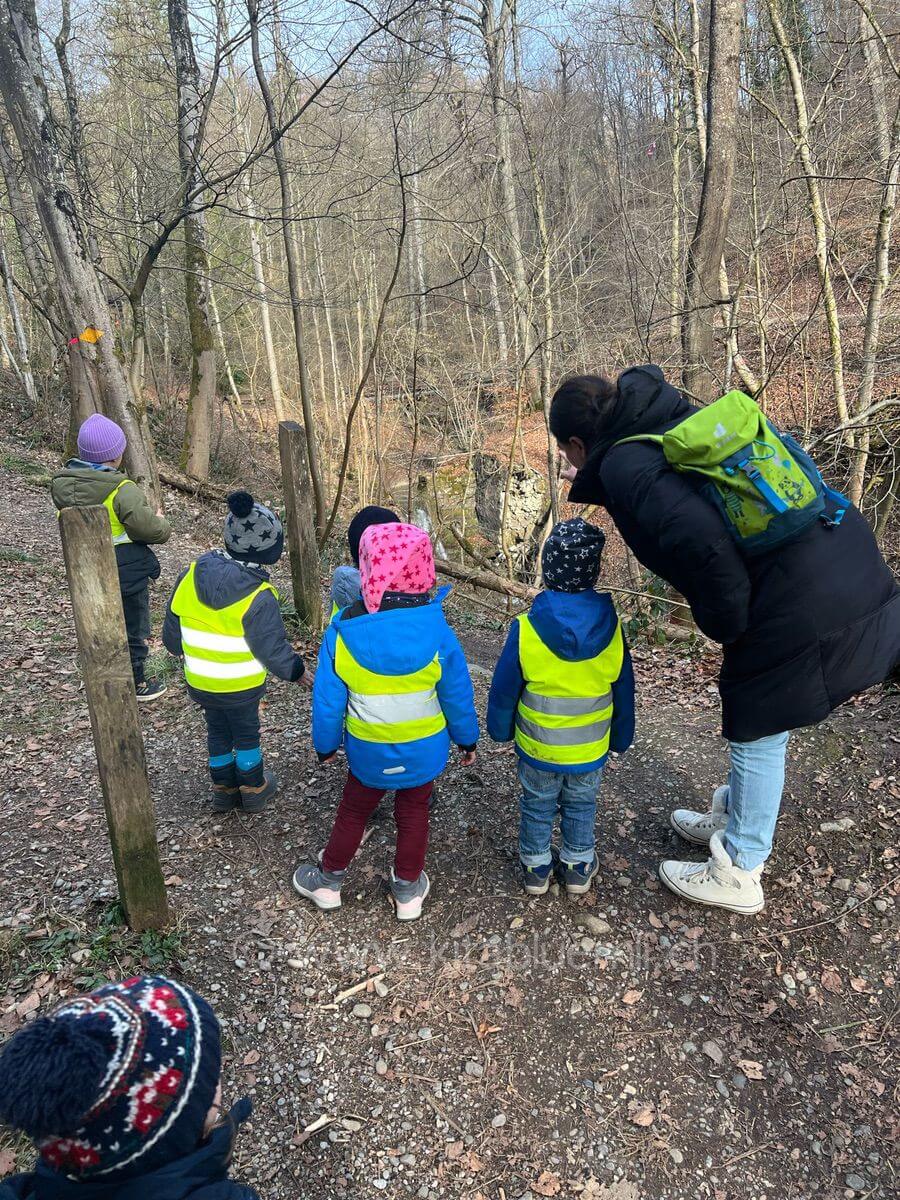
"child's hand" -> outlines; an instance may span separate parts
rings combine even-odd
[[[559,477],[564,480],[570,481],[574,481],[578,473],[577,469],[569,463],[563,458],[559,473]]]
[[[475,763],[476,757],[476,751],[474,750],[461,750],[461,765],[465,767],[470,767]]]
[[[297,682],[302,686],[308,689],[312,689],[314,682],[316,673],[315,668],[312,664],[307,664],[303,674]]]
[[[335,763],[337,759],[337,752],[334,752],[325,758],[320,760],[322,765],[330,765]]]

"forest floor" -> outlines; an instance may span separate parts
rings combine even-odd
[[[136,937],[121,928],[54,513],[42,478],[50,461],[10,443],[0,448],[6,514],[0,528],[3,789],[0,882],[0,1037],[76,988],[140,969],[173,971],[213,1000],[225,1026],[225,1097],[253,1097],[252,1129],[238,1138],[234,1170],[267,1200],[352,1197],[587,1198],[869,1197],[897,1194],[897,849],[899,698],[874,692],[792,742],[786,796],[762,914],[746,919],[681,904],[655,881],[661,857],[702,857],[670,832],[666,815],[677,804],[703,807],[724,773],[713,652],[637,647],[638,735],[633,751],[609,764],[599,810],[600,875],[594,892],[577,903],[555,893],[535,901],[522,894],[516,871],[517,794],[511,753],[486,743],[473,770],[452,764],[440,783],[429,859],[434,891],[418,924],[398,926],[383,883],[392,845],[392,819],[375,819],[339,912],[323,915],[291,893],[290,873],[322,847],[342,784],[342,770],[319,767],[309,744],[310,699],[306,691],[274,683],[264,713],[264,750],[283,781],[278,799],[261,816],[214,815],[208,805],[202,721],[173,673],[164,699],[141,710],[164,867],[177,923],[171,934]],[[168,498],[176,533],[161,554],[164,574],[153,598],[157,633],[167,588],[189,557],[219,542],[219,514],[172,492]],[[497,620],[451,603],[449,613],[464,637],[481,708],[500,637]],[[0,1141],[0,1175],[29,1160],[23,1145]]]

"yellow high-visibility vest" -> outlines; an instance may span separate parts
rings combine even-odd
[[[192,563],[173,595],[171,607],[180,620],[185,679],[193,687],[201,691],[228,693],[256,688],[266,682],[267,670],[252,654],[244,635],[243,619],[256,597],[265,590],[278,594],[269,582],[263,582],[249,595],[222,609],[214,609],[203,603],[197,593],[195,578],[196,563]]]
[[[624,643],[619,622],[610,642],[595,658],[579,661],[563,660],[547,647],[534,628],[527,614],[519,616],[519,659],[526,685],[518,704],[515,732],[516,743],[528,757],[551,766],[574,766],[598,761],[608,752],[613,709],[611,685],[618,679],[624,661]]]
[[[336,639],[335,672],[347,686],[349,695],[345,726],[348,733],[363,741],[379,743],[407,743],[431,736],[446,728],[446,722],[436,691],[436,686],[442,675],[442,669],[437,655],[420,670],[400,675],[384,675],[369,670],[356,661],[339,632]]]
[[[127,533],[124,526],[115,511],[114,504],[115,497],[123,486],[132,481],[125,479],[104,499],[103,504],[107,510],[110,520],[112,539],[114,545],[130,543],[131,539]]]

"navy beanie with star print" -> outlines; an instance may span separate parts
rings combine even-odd
[[[601,555],[606,540],[603,531],[579,517],[557,523],[546,540],[542,553],[542,569],[545,588],[555,591],[574,593],[594,589],[599,576]]]
[[[45,1169],[76,1180],[121,1180],[145,1174],[193,1152],[202,1140],[206,1119],[216,1094],[221,1072],[221,1042],[218,1022],[209,1003],[190,989],[164,977],[142,976],[101,987],[87,995],[72,998],[14,1034],[0,1052],[0,1121],[34,1139]]]
[[[224,526],[224,544],[229,556],[238,561],[271,565],[277,562],[283,553],[284,543],[283,526],[278,516],[269,508],[255,501],[252,495],[245,491],[236,491],[227,496],[226,501],[230,510]]]

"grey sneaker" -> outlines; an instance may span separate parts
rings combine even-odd
[[[395,905],[397,918],[402,921],[409,921],[418,919],[421,915],[423,903],[430,891],[430,880],[423,870],[417,880],[410,882],[397,879],[392,870],[390,888]]]
[[[301,864],[295,871],[292,882],[295,890],[302,896],[312,901],[321,910],[331,910],[341,907],[341,896],[340,892],[345,872],[329,872],[317,864]]]

